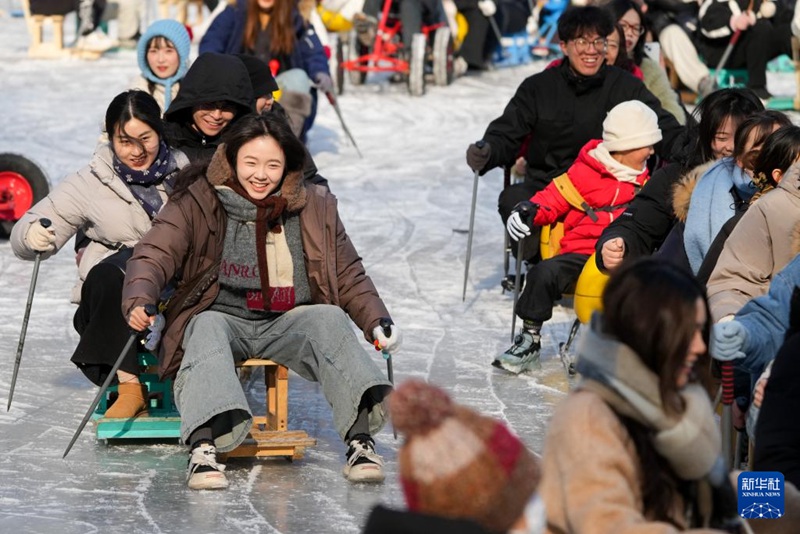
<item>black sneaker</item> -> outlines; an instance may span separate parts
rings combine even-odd
[[[225,468],[224,464],[217,463],[216,456],[216,450],[214,446],[208,443],[201,443],[191,451],[188,467],[187,480],[187,484],[189,488],[198,490],[205,489],[224,489],[228,487],[228,482],[224,472]]]
[[[343,470],[344,477],[353,482],[382,482],[385,478],[383,470],[383,460],[375,451],[373,439],[369,436],[360,433],[349,442],[349,446],[346,456],[347,460]]]

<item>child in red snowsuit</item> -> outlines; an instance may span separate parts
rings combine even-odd
[[[507,229],[512,239],[518,240],[530,234],[530,226],[543,226],[564,222],[564,235],[560,242],[560,254],[530,266],[525,285],[514,312],[523,320],[523,326],[512,347],[495,359],[493,365],[515,373],[539,367],[540,333],[542,323],[551,318],[553,305],[563,294],[573,288],[603,229],[624,212],[627,205],[650,176],[645,163],[653,152],[653,146],[662,139],[655,112],[640,101],[626,101],[614,107],[603,122],[603,140],[590,140],[581,150],[576,160],[565,174],[555,179],[544,189],[536,193],[530,200],[517,205],[508,220]]]

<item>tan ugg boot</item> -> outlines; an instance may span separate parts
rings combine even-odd
[[[147,390],[146,385],[137,382],[119,383],[118,390],[118,396],[114,403],[106,412],[104,418],[121,418],[128,419],[148,415]]]

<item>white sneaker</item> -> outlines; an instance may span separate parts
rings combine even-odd
[[[203,443],[192,450],[188,466],[187,481],[188,488],[197,490],[206,489],[224,489],[228,487],[228,482],[224,472],[225,468],[224,464],[217,463],[216,458],[216,450],[214,446],[207,443]]]
[[[343,472],[344,476],[352,482],[382,482],[385,478],[383,470],[383,460],[375,451],[374,446],[374,442],[370,436],[360,435],[355,439],[351,440],[349,444],[349,448],[346,455],[347,459]]]
[[[102,53],[118,46],[119,45],[117,41],[111,38],[99,29],[97,29],[87,35],[81,36],[76,43],[75,48],[84,51]]]

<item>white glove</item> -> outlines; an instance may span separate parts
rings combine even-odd
[[[493,0],[478,0],[478,7],[483,15],[486,17],[490,17],[494,15],[497,10],[496,5]]]
[[[153,319],[153,323],[146,328],[151,332],[147,334],[144,345],[145,349],[153,353],[157,350],[165,324],[165,319],[163,315],[159,313]]]
[[[776,12],[776,4],[772,1],[764,1],[761,5],[759,9],[758,14],[763,18],[770,18],[774,16]]]
[[[395,324],[390,326],[392,336],[386,337],[381,326],[376,326],[373,330],[373,338],[376,342],[376,347],[385,352],[392,354],[396,353],[400,348],[402,341],[402,335],[399,329]]]
[[[523,222],[519,212],[515,210],[509,217],[507,221],[507,230],[511,238],[516,241],[528,236],[531,235],[531,229]]]
[[[31,248],[33,250],[37,252],[48,252],[55,249],[55,234],[52,228],[44,228],[39,221],[37,221],[30,226],[25,237],[25,240]]]

